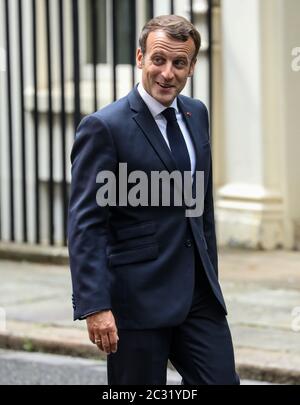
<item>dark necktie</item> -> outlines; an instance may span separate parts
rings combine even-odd
[[[162,112],[163,116],[167,119],[167,136],[172,154],[176,163],[177,167],[182,173],[185,171],[191,171],[191,165],[190,158],[184,137],[183,136],[176,118],[176,112],[174,108],[168,108]]]

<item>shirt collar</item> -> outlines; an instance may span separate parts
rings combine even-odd
[[[166,109],[168,107],[166,107],[160,103],[150,95],[149,94],[144,88],[142,84],[143,83],[139,83],[137,89],[144,102],[145,102],[151,113],[154,119]],[[178,110],[177,96],[172,103],[169,108],[174,108],[177,114]]]

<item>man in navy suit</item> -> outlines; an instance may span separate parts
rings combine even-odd
[[[137,67],[142,70],[142,82],[125,97],[87,117],[79,125],[72,153],[72,186],[69,216],[69,245],[73,290],[74,319],[86,319],[90,340],[108,355],[108,384],[166,384],[167,361],[171,361],[182,377],[184,384],[240,384],[235,369],[231,336],[226,319],[226,308],[218,280],[218,266],[212,190],[212,168],[207,109],[202,102],[180,95],[189,77],[193,75],[201,41],[199,33],[190,22],[179,16],[160,16],[148,22],[143,29],[137,54]],[[177,206],[171,198],[169,207],[162,205],[158,195],[159,204],[125,204],[123,200],[111,205],[101,206],[96,197],[99,191],[99,173],[113,173],[116,177],[118,196],[126,188],[119,172],[120,165],[125,163],[129,174],[140,170],[149,177],[152,173],[173,172],[192,175],[194,189],[196,173],[204,172],[203,211],[197,216],[186,216],[187,205]],[[129,193],[134,184],[127,184]],[[173,183],[170,193],[176,187]]]

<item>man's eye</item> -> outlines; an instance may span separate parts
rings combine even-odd
[[[153,60],[154,63],[157,64],[162,64],[163,63],[163,59],[160,57],[155,57]]]
[[[176,67],[184,67],[186,66],[186,62],[183,60],[176,60],[174,63]]]

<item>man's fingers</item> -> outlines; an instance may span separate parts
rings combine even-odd
[[[95,336],[94,340],[94,344],[99,345],[103,342],[102,341],[101,336]]]
[[[98,347],[99,349],[103,351],[107,354],[114,353],[116,353],[119,339],[117,333],[115,332],[111,332],[107,334],[105,334],[95,338],[95,343]]]
[[[101,342],[103,347],[103,351],[107,354],[110,354],[111,352],[110,344],[109,339],[107,334],[105,335],[101,335]]]
[[[95,339],[95,344],[98,348],[99,349],[103,352],[104,352],[104,349],[102,344],[102,340],[100,338],[96,338],[98,339]]]
[[[118,342],[117,330],[114,317],[111,311],[109,310],[107,311],[101,311],[97,313],[91,315],[87,317],[87,325],[89,333],[90,339],[100,349],[109,355],[112,352],[116,352],[117,348],[117,340]]]
[[[116,332],[112,332],[110,333],[109,334],[109,338],[111,351],[112,353],[116,353],[118,344],[118,340],[119,340],[118,336]]]

